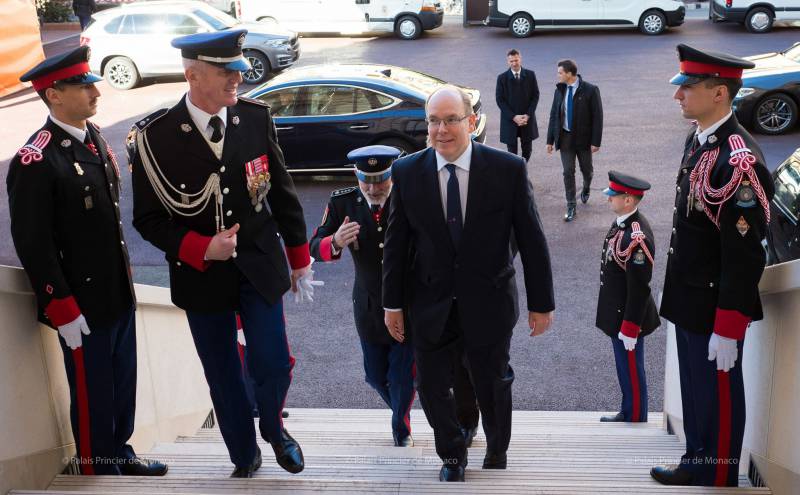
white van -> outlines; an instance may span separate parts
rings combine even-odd
[[[685,8],[681,0],[489,0],[489,15],[484,23],[490,26],[508,28],[513,35],[520,38],[530,36],[534,29],[589,28],[619,28],[624,27],[639,28],[644,34],[653,35],[661,34],[668,27],[679,26],[684,22]]]
[[[418,38],[424,30],[430,30],[442,25],[444,10],[439,0],[235,0],[236,18],[246,22],[273,19],[289,30],[302,33],[323,33],[356,34],[375,32],[394,32],[399,38],[409,40]]]
[[[709,17],[715,22],[729,21],[743,24],[751,33],[765,33],[770,31],[775,21],[800,21],[800,0],[761,0],[757,1],[747,0],[711,0],[709,8]]]

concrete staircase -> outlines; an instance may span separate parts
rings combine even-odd
[[[652,464],[674,462],[683,453],[683,444],[662,429],[662,413],[650,413],[650,422],[639,424],[600,423],[598,412],[514,412],[508,470],[502,471],[485,471],[480,468],[485,451],[485,438],[479,432],[470,450],[466,484],[437,482],[441,464],[434,451],[433,436],[421,410],[412,410],[413,448],[393,448],[389,424],[389,412],[385,410],[291,409],[285,426],[300,443],[305,454],[306,468],[300,475],[292,475],[277,467],[270,447],[260,440],[265,463],[253,479],[233,480],[228,478],[232,468],[218,428],[202,428],[195,436],[178,438],[176,442],[159,444],[143,456],[169,462],[168,476],[158,478],[57,476],[46,491],[12,491],[11,494],[74,495],[102,493],[120,495],[132,493],[157,495],[168,494],[340,493],[345,494],[390,493],[394,494],[467,493],[500,495],[539,494],[761,494],[771,494],[768,488],[752,488],[744,475],[740,480],[740,488],[664,487],[652,480],[648,473]]]

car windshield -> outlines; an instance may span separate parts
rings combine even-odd
[[[208,9],[199,9],[193,10],[193,14],[194,14],[210,25],[213,29],[218,31],[231,28],[241,23],[236,19],[222,12],[212,8]]]
[[[795,222],[798,220],[798,209],[800,201],[800,161],[792,157],[785,164],[781,166],[775,180],[775,192],[774,201],[785,211],[790,215]]]
[[[784,51],[784,56],[795,62],[796,62],[800,63],[800,44],[797,44],[785,52]]]

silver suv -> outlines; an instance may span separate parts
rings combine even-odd
[[[142,78],[183,74],[180,52],[169,44],[173,38],[184,35],[235,28],[247,29],[248,33],[243,46],[244,54],[251,64],[253,69],[243,74],[245,84],[257,84],[263,82],[271,72],[283,69],[292,65],[300,55],[299,39],[296,33],[284,29],[276,23],[241,23],[234,18],[204,3],[195,1],[154,1],[128,4],[93,14],[93,21],[81,35],[81,44],[88,44],[92,50],[90,65],[92,71],[103,76],[112,87],[122,90],[134,88]]]

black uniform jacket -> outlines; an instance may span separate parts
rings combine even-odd
[[[11,160],[7,181],[11,221],[11,232],[18,256],[28,275],[38,303],[40,321],[54,327],[69,323],[82,313],[90,325],[112,323],[134,302],[127,247],[124,241],[119,206],[120,191],[119,172],[115,155],[92,123],[87,126],[98,155],[94,154],[85,144],[49,120]]]
[[[512,231],[515,237],[523,265],[528,311],[548,312],[554,309],[551,265],[547,245],[535,204],[524,161],[517,156],[473,142],[464,226],[459,245],[454,246],[447,228],[441,199],[435,152],[430,148],[397,160],[393,165],[393,185],[384,253],[383,280],[383,307],[388,308],[407,308],[416,346],[420,348],[436,348],[452,306],[456,300],[465,347],[475,347],[493,344],[510,335],[519,315],[513,260],[510,244]],[[403,280],[406,275],[411,277],[407,287]]]
[[[496,102],[500,110],[500,141],[504,143],[514,143],[518,136],[519,127],[513,121],[514,115],[525,115],[529,117],[528,124],[521,127],[521,139],[529,141],[537,139],[539,135],[538,126],[535,113],[538,103],[540,94],[535,73],[531,70],[522,68],[520,72],[520,79],[516,80],[510,69],[498,75],[496,85]]]
[[[277,143],[276,131],[267,106],[259,101],[240,98],[236,105],[228,107],[222,158],[218,160],[191,118],[184,99],[170,109],[163,109],[138,122],[131,131],[129,143],[139,132],[146,136],[151,153],[167,181],[180,191],[190,194],[199,192],[212,174],[219,174],[222,194],[222,218],[227,229],[239,222],[236,256],[224,261],[203,261],[208,242],[216,232],[214,196],[197,216],[182,216],[171,212],[161,204],[142,165],[143,150],[134,144],[130,146],[134,196],[134,225],[143,238],[165,252],[170,272],[172,301],[180,308],[201,312],[215,312],[237,309],[239,300],[239,287],[244,275],[269,304],[275,304],[290,286],[287,258],[281,247],[280,238],[284,240],[291,267],[297,268],[309,265],[309,257],[303,213],[291,179],[285,168],[283,155]],[[264,204],[253,205],[247,189],[246,164],[260,158],[268,160],[271,185]],[[170,192],[174,198],[180,200],[180,195]]]
[[[766,201],[770,201],[774,193],[774,188],[761,151],[754,140],[733,115],[714,132],[703,146],[691,153],[694,130],[687,137],[683,159],[677,178],[672,233],[660,314],[670,321],[690,331],[703,334],[714,332],[730,338],[743,338],[747,323],[763,318],[758,289],[758,284],[765,265],[765,253],[761,243],[766,234],[767,218],[756,191],[759,187],[750,180],[743,181],[731,198],[719,206],[707,205],[712,215],[719,215],[719,227],[705,214],[699,201],[689,204],[690,176],[706,152],[718,153],[710,178],[711,187],[719,189],[730,182],[736,168],[729,139],[733,135],[738,135],[749,150],[758,183],[763,190]]]
[[[573,96],[573,116],[572,125],[573,145],[575,149],[587,149],[591,146],[601,147],[603,124],[603,109],[599,89],[594,85],[585,81],[578,75],[580,82]],[[547,144],[554,145],[556,149],[560,149],[560,133],[563,126],[563,119],[565,114],[564,101],[568,86],[564,83],[557,83],[550,113],[547,138]]]
[[[620,225],[614,221],[605,239],[602,252],[600,276],[600,285],[596,321],[596,326],[609,336],[615,338],[621,330],[633,337],[648,335],[660,325],[657,309],[651,293],[650,284],[653,268],[651,257],[655,258],[655,243],[651,228],[646,218],[637,210]],[[636,241],[631,249],[633,227],[638,227],[644,236],[644,247]],[[620,250],[623,254],[628,251],[627,256],[615,256]]]
[[[352,222],[359,222],[360,228],[356,243],[348,245],[355,267],[355,277],[352,294],[356,328],[361,339],[374,344],[390,344],[394,342],[384,324],[384,311],[381,302],[382,272],[384,237],[387,225],[389,198],[384,205],[377,224],[367,202],[357,186],[334,191],[327,206],[322,223],[316,230],[310,242],[312,256],[319,261],[330,261],[341,257],[341,251],[334,257],[331,251],[331,239],[346,217]]]

